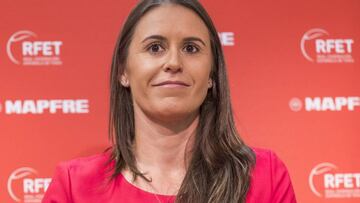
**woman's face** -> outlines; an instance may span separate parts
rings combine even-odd
[[[208,90],[213,85],[209,78],[212,64],[212,57],[208,29],[200,18],[191,10],[185,7],[177,5],[167,4],[155,8],[151,10],[142,17],[138,23],[128,50],[128,54],[125,71],[121,78],[122,83],[128,82],[131,92],[134,104],[135,111],[140,110],[149,116],[163,120],[172,120],[182,119],[187,116],[197,114],[200,106],[204,100]]]

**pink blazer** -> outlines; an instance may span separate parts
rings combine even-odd
[[[162,202],[174,202],[175,196],[154,194],[141,189],[128,182],[121,174],[113,181],[107,182],[108,173],[106,171],[107,166],[105,165],[108,159],[108,154],[100,154],[94,156],[76,159],[66,162],[60,163],[57,167],[51,183],[46,192],[42,202],[45,203],[135,203],[159,203],[159,199]],[[295,195],[293,189],[289,174],[284,164],[272,151],[263,149],[253,148],[256,155],[256,164],[252,171],[251,184],[246,200],[247,203],[296,203]]]

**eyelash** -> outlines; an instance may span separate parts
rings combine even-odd
[[[152,47],[154,47],[156,45],[162,48],[161,43],[157,42],[153,42],[155,43],[151,43],[146,50],[152,53],[153,54],[159,54],[159,50],[158,52],[153,52],[151,51]],[[189,52],[187,53],[194,54],[200,51],[200,48],[196,45],[192,43],[189,43],[185,45],[183,49],[189,47],[187,46],[191,46],[197,50],[194,52]]]

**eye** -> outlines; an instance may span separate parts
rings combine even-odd
[[[192,44],[188,44],[184,47],[184,51],[191,53],[197,53],[199,50],[199,48],[195,45]]]
[[[149,51],[151,52],[149,53],[156,54],[164,50],[160,43],[153,43],[146,49]]]

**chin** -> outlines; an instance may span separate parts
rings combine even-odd
[[[162,106],[162,107],[157,109],[157,111],[153,112],[153,115],[156,115],[157,118],[164,121],[175,121],[185,119],[194,115],[194,110],[187,108],[172,106],[168,106],[166,107]],[[184,107],[188,107],[190,106],[186,106]]]

